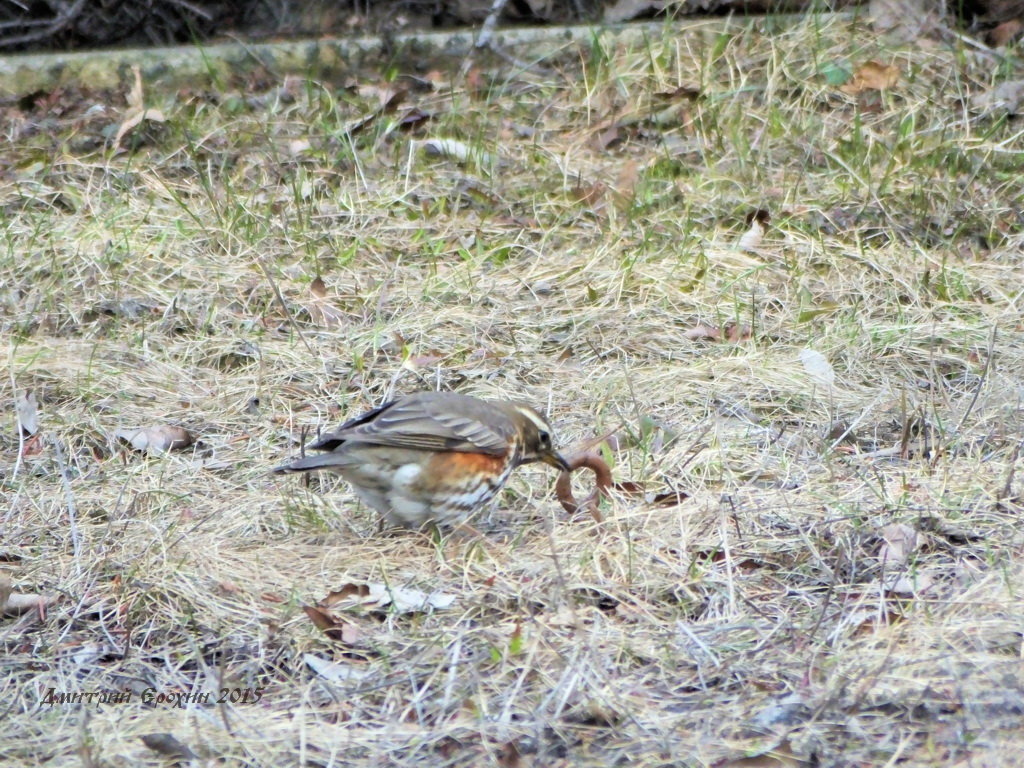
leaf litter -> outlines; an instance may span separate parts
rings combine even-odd
[[[1015,124],[996,111],[962,112],[974,94],[1013,74],[986,54],[912,44],[893,50],[862,23],[816,15],[778,33],[730,19],[633,46],[592,41],[550,69],[475,70],[432,90],[416,90],[395,62],[395,79],[406,98],[352,135],[347,129],[385,105],[376,94],[277,76],[166,96],[147,80],[144,99],[186,130],[151,131],[148,119],[121,136],[122,151],[99,153],[120,126],[64,93],[38,107],[5,104],[10,174],[0,179],[7,221],[0,322],[11,339],[0,564],[18,595],[47,595],[52,581],[73,598],[0,619],[5,668],[16,694],[4,716],[14,761],[154,760],[139,735],[168,732],[170,712],[154,706],[66,706],[44,723],[34,691],[130,690],[141,680],[167,693],[265,686],[259,705],[194,706],[187,741],[226,759],[285,765],[301,752],[365,766],[384,753],[394,765],[478,765],[494,756],[534,763],[721,765],[777,755],[805,763],[960,762],[999,766],[1019,753],[1020,617],[1019,389],[1023,343],[1015,290],[1020,238]],[[474,519],[482,541],[446,532],[389,532],[331,475],[285,486],[266,477],[303,429],[324,429],[400,393],[428,387],[534,402],[549,414],[562,448],[630,423],[636,433],[605,459],[635,494],[614,491],[601,504],[602,524],[581,524],[559,508],[549,467],[519,467],[495,506]],[[206,473],[195,461],[124,461],[93,449],[113,424],[200,424],[226,470]],[[18,464],[14,400],[27,390],[41,398],[47,444],[63,448],[66,474]],[[412,109],[413,139],[450,138],[502,157],[479,195],[458,186],[467,172],[456,159],[417,152],[400,125]],[[735,211],[780,212],[754,252],[738,252]],[[748,343],[695,343],[691,331],[728,341],[725,319],[757,329]],[[919,534],[916,549],[886,541],[885,525],[906,525]],[[76,132],[54,162],[38,160],[55,131]],[[319,297],[349,316],[337,326],[305,309]],[[869,59],[900,74],[861,72],[853,99],[839,91]],[[130,297],[153,309],[112,314],[94,309]],[[383,584],[419,590],[399,612]],[[698,94],[663,102],[686,78],[699,85]],[[223,353],[248,346],[260,351],[224,367]],[[333,606],[313,605],[338,584],[350,587]],[[991,369],[976,365],[996,326]],[[595,146],[593,134],[609,119],[613,142]],[[430,594],[454,598],[445,610],[429,606]],[[663,507],[651,493],[676,491]]]

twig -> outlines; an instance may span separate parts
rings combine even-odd
[[[81,554],[81,538],[77,523],[77,508],[70,483],[66,461],[58,439],[51,439],[50,444],[52,445],[66,499],[68,517],[76,571],[80,574],[82,569]]]
[[[494,0],[488,14],[480,28],[480,32],[474,44],[474,48],[479,50],[485,48],[492,47],[493,32],[504,9],[507,4],[508,0]]]
[[[257,256],[254,260],[271,287],[275,297],[281,306],[289,323],[309,353],[316,358],[316,353],[302,331],[289,308],[277,283],[273,278],[263,259]]]
[[[994,346],[996,338],[996,328],[993,327],[990,337],[986,358],[986,362],[979,381],[971,400],[956,430],[958,434],[962,431],[967,421],[979,398],[980,392],[986,381],[991,368],[992,360],[994,353]]]
[[[1002,488],[997,494],[996,500],[999,504],[1011,496],[1016,464],[1020,454],[1024,441],[1018,440],[1009,458],[1005,480]]]

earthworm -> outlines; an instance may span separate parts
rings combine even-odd
[[[556,496],[567,513],[571,514],[586,509],[598,524],[603,521],[599,506],[600,496],[608,496],[608,492],[612,485],[612,478],[610,468],[597,452],[591,451],[582,451],[567,458],[569,470],[561,472],[556,482],[555,489]],[[572,472],[584,467],[591,470],[595,476],[595,486],[593,491],[578,502],[572,493],[571,480]]]

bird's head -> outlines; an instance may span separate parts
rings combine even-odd
[[[525,464],[539,461],[564,471],[569,471],[569,463],[554,449],[552,428],[545,418],[532,408],[525,405],[513,404],[511,416],[518,432],[518,464]]]

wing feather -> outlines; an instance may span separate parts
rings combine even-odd
[[[484,453],[497,456],[505,455],[514,428],[511,420],[501,409],[473,398],[452,393],[420,393],[389,402],[350,421],[311,444],[310,449],[331,451],[346,442],[427,450]]]

